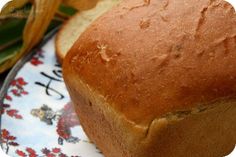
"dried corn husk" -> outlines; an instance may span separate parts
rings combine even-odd
[[[13,66],[20,58],[30,50],[41,40],[49,25],[54,16],[54,15],[58,8],[61,2],[61,0],[35,0],[29,15],[26,25],[24,29],[23,38],[23,46],[19,52],[11,58],[4,62],[0,67],[0,73],[1,73]]]
[[[6,15],[12,12],[16,9],[23,7],[25,4],[29,2],[29,0],[14,0],[9,2],[8,2],[2,9],[0,13],[0,16],[5,15]]]
[[[30,50],[33,46],[37,44],[43,36],[47,29],[50,23],[54,16],[54,15],[58,8],[61,2],[61,0],[35,0],[34,3],[33,8],[32,8],[27,22],[25,27],[23,35],[23,39],[24,43],[22,51],[26,51]]]
[[[75,8],[81,11],[84,10],[92,9],[92,8],[96,6],[96,5],[99,0],[63,0],[63,2],[64,4]]]

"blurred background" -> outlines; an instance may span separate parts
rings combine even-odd
[[[9,71],[20,59],[28,54],[43,38],[47,34],[54,29],[60,26],[72,16],[79,11],[88,10],[96,6],[98,0],[35,0],[1,0],[0,3],[0,67],[0,88],[4,80]]]

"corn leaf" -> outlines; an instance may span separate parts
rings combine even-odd
[[[75,14],[78,10],[72,7],[64,5],[65,4],[61,4],[58,10],[58,12],[65,15],[66,16],[71,16]]]
[[[5,24],[0,25],[0,47],[4,46],[3,45],[8,43],[12,41],[22,37],[23,32],[26,21],[26,19],[18,19],[14,18],[12,19],[8,19],[6,23],[5,21]]]
[[[7,61],[14,57],[20,50],[22,46],[22,42],[20,42],[13,45],[14,46],[8,47],[9,48],[3,50],[2,52],[1,50],[0,57],[0,66],[7,63]]]

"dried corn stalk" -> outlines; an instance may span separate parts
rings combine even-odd
[[[75,8],[81,11],[83,10],[87,10],[92,8],[96,6],[96,5],[99,0],[63,0],[63,2],[64,4]]]
[[[50,23],[54,16],[54,15],[58,8],[61,2],[61,0],[35,0],[34,3],[33,8],[32,8],[27,22],[24,30],[23,37],[24,44],[22,50],[23,51],[27,51],[31,49],[34,45],[38,43],[43,36],[47,29]]]

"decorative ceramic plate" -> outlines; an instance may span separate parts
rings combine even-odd
[[[1,142],[1,146],[4,152],[12,157],[92,157],[101,157],[103,156],[97,148],[91,143],[89,141],[82,129],[76,115],[70,102],[70,99],[63,81],[61,67],[56,60],[54,45],[54,35],[40,48],[18,63],[9,75],[1,92],[1,102],[2,106],[1,113],[1,133],[2,137]]]

